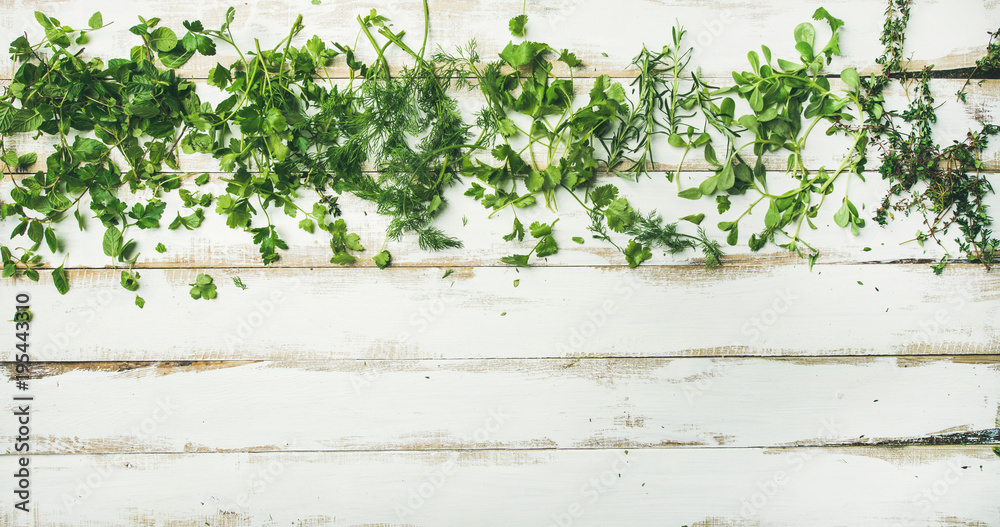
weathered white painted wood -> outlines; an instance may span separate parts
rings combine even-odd
[[[36,438],[31,450],[36,453],[119,453],[251,451],[632,448],[684,445],[738,447],[903,442],[928,436],[994,428],[1000,407],[1000,369],[997,358],[916,358],[833,359],[588,359],[542,360],[258,362],[174,363],[36,363],[30,383]],[[11,411],[16,411],[14,383],[6,383],[1,391]],[[0,441],[13,445],[16,431],[4,428]],[[952,437],[951,443],[970,442]]]
[[[612,8],[601,2],[585,0],[477,2],[429,1],[431,20],[430,46],[451,50],[475,37],[484,58],[490,59],[511,40],[506,21],[526,8],[530,18],[528,38],[575,51],[586,65],[577,72],[581,76],[623,72],[632,57],[645,45],[654,49],[670,43],[670,28],[677,20],[689,30],[687,44],[696,47],[695,60],[707,77],[728,78],[733,66],[746,62],[746,53],[766,43],[777,56],[795,56],[793,30],[798,23],[810,21],[816,25],[820,46],[828,39],[829,29],[823,21],[813,22],[812,16],[819,4],[780,0],[751,4],[721,0],[709,2],[659,2],[651,0],[628,0],[615,3]],[[306,26],[296,43],[300,45],[312,35],[354,46],[359,33],[357,15],[367,15],[371,7],[392,18],[395,30],[406,29],[408,42],[418,47],[422,38],[423,18],[421,3],[395,0],[327,0],[318,6],[307,2],[247,2],[236,6],[237,16],[233,26],[234,38],[243,49],[253,49],[253,38],[259,38],[262,48],[273,46],[284,37],[300,13]],[[161,23],[183,34],[182,20],[201,19],[207,27],[219,27],[231,2],[219,0],[173,2],[166,7],[133,0],[98,6],[80,2],[3,0],[0,34],[16,36],[26,32],[35,41],[43,34],[32,14],[36,9],[57,17],[65,24],[81,28],[95,9],[102,9],[105,21],[115,23],[97,34],[87,46],[92,52],[105,57],[121,56],[139,41],[126,30],[138,21],[136,15],[163,17]],[[904,55],[913,59],[912,70],[932,63],[939,69],[970,67],[984,52],[989,32],[996,29],[998,5],[970,0],[954,1],[930,0],[914,2]],[[878,39],[883,27],[885,3],[830,0],[821,4],[846,23],[840,41],[843,53],[830,67],[835,73],[850,65],[865,73],[876,69],[875,59],[883,51]],[[182,69],[183,74],[204,77],[217,62],[225,64],[235,61],[236,53],[221,44],[217,57],[197,57]],[[374,57],[362,34],[357,46],[366,62]],[[344,76],[348,73],[341,58],[331,70],[331,75]],[[408,63],[404,55],[393,50],[389,56],[394,65]],[[5,61],[0,72],[1,78],[10,78],[10,63]]]
[[[817,234],[828,257],[810,274],[802,262],[778,255],[739,255],[717,272],[690,267],[508,269],[480,267],[513,250],[495,244],[510,218],[487,221],[483,210],[461,197],[441,221],[470,244],[465,252],[423,254],[408,241],[389,247],[402,267],[389,270],[327,268],[325,241],[289,234],[288,268],[252,269],[257,259],[245,236],[209,223],[202,231],[150,233],[142,265],[183,268],[142,270],[143,311],[118,284],[118,270],[70,270],[71,294],[58,297],[44,271],[41,284],[2,281],[0,300],[9,306],[18,290],[33,294],[32,355],[50,361],[140,361],[234,359],[229,364],[39,364],[50,375],[34,380],[33,448],[51,454],[32,457],[32,514],[15,515],[10,491],[0,501],[0,524],[49,526],[270,525],[779,525],[1000,525],[1000,461],[989,447],[807,448],[800,445],[913,437],[995,427],[998,375],[995,357],[956,357],[997,353],[999,297],[996,277],[975,266],[954,266],[937,278],[923,265],[842,265],[847,262],[937,257],[912,246],[892,247],[914,222],[854,239],[834,228]],[[792,29],[817,7],[786,0],[757,4],[626,1],[615,4],[571,1],[528,4],[531,36],[576,49],[587,64],[576,76],[629,75],[625,65],[641,44],[662,45],[675,18],[688,26],[705,76],[728,85],[730,70],[745,68],[747,50],[766,42],[778,56],[790,55]],[[350,42],[358,32],[354,16],[376,6],[418,41],[421,23],[419,2],[327,0],[317,7],[307,2],[253,2],[239,7],[235,30],[242,44],[276,42],[301,11],[309,34]],[[939,70],[972,65],[998,17],[995,3],[918,1],[905,50],[913,70],[933,61]],[[506,20],[521,10],[521,2],[462,3],[432,1],[432,42],[452,47],[475,35],[490,56],[507,42]],[[87,52],[121,57],[136,40],[126,31],[137,13],[162,16],[175,29],[186,18],[219,24],[226,2],[186,0],[166,6],[133,1],[100,7],[117,23],[96,35]],[[872,72],[885,3],[832,0],[823,5],[847,22],[834,72],[851,65]],[[566,197],[557,231],[562,250],[543,265],[622,265],[616,252],[567,240],[583,233],[583,217]],[[11,38],[28,28],[39,35],[30,12],[39,8],[79,26],[96,7],[85,3],[0,0],[0,33]],[[997,83],[970,90],[970,105],[948,104],[941,109],[941,142],[960,136],[981,117],[995,121]],[[680,216],[706,203],[681,203],[660,176],[628,188],[636,205]],[[102,266],[98,229],[69,236],[70,265]],[[378,247],[383,223],[347,198],[348,219],[370,248]],[[208,267],[220,286],[217,301],[192,301],[185,286]],[[837,163],[842,151],[837,141],[817,143],[809,164]],[[232,61],[226,53],[193,62],[182,74],[202,78],[215,63]],[[876,203],[883,187],[872,177],[867,187],[851,183],[859,202]],[[949,101],[961,81],[934,81],[939,101]],[[197,172],[215,167],[209,158],[185,157],[183,170]],[[798,359],[696,358],[735,355],[798,355]],[[955,355],[938,358],[854,357],[868,354]],[[494,407],[510,415],[499,428],[488,420]],[[241,450],[328,450],[363,451],[246,453]],[[157,401],[178,405],[157,422]],[[172,250],[161,258],[149,248],[163,240]],[[228,279],[237,273],[251,288],[240,292]],[[17,149],[45,152],[45,147],[16,141]],[[991,169],[1000,166],[995,149],[984,156]],[[677,162],[668,152],[658,169],[670,170]],[[0,77],[10,77],[10,63],[1,62]],[[672,448],[678,442],[717,448]],[[330,74],[345,75],[340,60]],[[685,173],[692,184],[705,174]]]
[[[712,356],[739,355],[996,354],[1000,303],[996,275],[975,266],[954,266],[938,277],[924,265],[818,265],[811,273],[804,264],[797,266],[760,267],[733,265],[710,272],[698,267],[588,268],[460,268],[443,280],[443,268],[347,269],[207,269],[218,285],[218,299],[193,301],[187,291],[201,269],[143,270],[139,292],[147,301],[142,311],[133,305],[134,295],[118,286],[119,272],[112,270],[68,271],[73,289],[65,297],[57,294],[46,271],[38,284],[22,281],[3,290],[9,306],[16,291],[30,292],[34,311],[34,360],[67,361],[117,360],[318,359]],[[249,286],[242,292],[229,281],[236,274]]]
[[[284,525],[471,525],[606,526],[610,525],[726,527],[752,525],[780,526],[905,525],[980,526],[1000,523],[995,497],[1000,490],[1000,459],[987,447],[909,447],[905,448],[711,449],[552,451],[297,453],[228,453],[168,455],[34,456],[32,514],[14,513],[9,491],[0,500],[0,520],[6,525],[123,527],[169,525],[273,526]]]

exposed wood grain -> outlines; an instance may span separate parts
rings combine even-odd
[[[777,56],[795,58],[793,30],[797,24],[811,20],[817,5],[789,0],[774,0],[753,4],[723,0],[709,2],[638,0],[617,1],[611,10],[604,3],[575,0],[548,2],[532,0],[525,5],[530,18],[528,37],[575,51],[586,65],[577,75],[622,74],[630,60],[645,45],[654,49],[670,43],[670,27],[676,19],[689,30],[687,44],[696,47],[694,63],[700,66],[706,77],[729,78],[729,71],[746,63],[746,53],[766,43]],[[327,1],[317,6],[306,2],[246,2],[238,6],[233,32],[239,46],[253,50],[253,38],[259,38],[263,49],[274,45],[284,37],[299,13],[306,27],[296,44],[301,45],[311,34],[353,46],[360,30],[356,18],[374,8],[393,19],[394,29],[406,29],[409,41],[417,44],[422,39],[423,17],[421,3],[392,0]],[[912,59],[911,70],[933,63],[937,69],[970,68],[984,52],[989,32],[995,30],[1000,8],[994,2],[929,0],[914,3],[904,56]],[[522,11],[523,2],[508,0],[502,2],[430,0],[431,26],[430,45],[450,50],[475,38],[484,57],[491,58],[511,40],[506,21]],[[169,9],[135,0],[100,6],[106,22],[116,23],[94,35],[88,51],[104,57],[120,56],[139,42],[127,29],[137,22],[136,15],[163,17],[161,23],[183,33],[182,20],[201,19],[207,27],[219,27],[231,2],[220,0],[171,2]],[[822,3],[833,15],[845,20],[841,41],[843,55],[828,67],[834,74],[851,65],[864,73],[876,70],[875,58],[883,52],[878,38],[882,30],[885,3],[832,0]],[[3,0],[0,34],[17,36],[25,32],[35,40],[42,34],[31,13],[37,9],[59,17],[64,24],[83,27],[96,6],[80,2]],[[204,77],[215,63],[230,64],[237,56],[222,44],[217,57],[197,57],[181,70],[184,75]],[[824,22],[815,22],[820,46],[828,39],[829,29]],[[329,73],[343,78],[348,73],[341,58]],[[375,56],[361,38],[358,47],[367,63]],[[394,65],[410,63],[403,54],[392,51],[389,56]],[[0,78],[11,77],[9,61],[0,68]]]
[[[38,429],[32,446],[34,453],[123,453],[252,451],[634,448],[684,446],[769,447],[773,446],[929,442],[936,442],[969,443],[997,440],[996,434],[976,431],[994,429],[1000,408],[1000,357],[955,362],[949,358],[902,359],[861,357],[830,359],[570,359],[557,360],[359,361],[151,364],[141,366],[125,363],[35,363],[30,383]],[[22,403],[9,398],[19,394],[10,381],[0,390],[12,412]],[[3,444],[14,444],[15,430],[0,432]],[[14,367],[8,362],[3,369],[12,377]]]
[[[539,268],[519,272],[509,268],[460,268],[443,280],[443,268],[349,269],[209,269],[220,289],[217,300],[191,300],[187,290],[201,269],[143,270],[139,292],[148,301],[141,312],[133,304],[134,295],[118,287],[118,270],[69,271],[72,289],[66,297],[57,294],[45,272],[39,284],[23,282],[3,290],[9,306],[18,290],[32,293],[35,361],[276,359],[289,360],[321,359],[716,356],[741,355],[996,354],[1000,333],[998,277],[975,266],[955,266],[937,277],[923,265],[820,265],[811,272],[803,265],[768,267],[727,266],[710,273],[699,267],[579,268]],[[242,292],[229,281],[236,274],[250,287]]]
[[[34,525],[55,527],[88,525],[134,527],[165,525],[261,526],[392,525],[688,526],[791,526],[898,525],[988,526],[1000,523],[995,497],[1000,490],[1000,459],[987,447],[910,447],[904,448],[708,449],[560,451],[408,452],[221,454],[137,454],[36,456],[32,461],[37,507],[32,514]],[[12,494],[3,494],[0,521],[12,526]]]

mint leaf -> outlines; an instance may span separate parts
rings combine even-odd
[[[52,275],[53,282],[59,294],[64,295],[68,292],[69,288],[68,279],[64,267],[61,265],[53,270]]]

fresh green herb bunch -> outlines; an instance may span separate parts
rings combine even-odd
[[[0,205],[0,220],[12,217],[18,221],[10,237],[26,236],[30,243],[15,250],[0,244],[4,276],[22,275],[36,281],[43,259],[37,252],[43,242],[52,255],[61,250],[54,226],[72,210],[81,230],[85,229],[87,215],[80,208],[88,200],[91,213],[104,226],[103,249],[107,256],[130,267],[138,255],[136,245],[126,237],[129,228],[148,229],[157,228],[166,205],[157,197],[160,190],[178,187],[178,176],[162,173],[163,165],[178,170],[176,147],[202,108],[192,82],[180,79],[172,69],[159,68],[154,57],[174,68],[183,61],[170,53],[189,44],[178,41],[170,28],[156,27],[158,19],[141,19],[130,31],[144,39],[132,51],[130,59],[84,60],[72,48],[87,41],[89,33],[105,26],[100,13],[93,14],[86,29],[75,29],[36,11],[36,19],[45,31],[45,37],[33,45],[24,35],[12,41],[10,49],[14,61],[19,65],[8,88],[0,99],[0,157],[12,176],[11,203]],[[51,144],[54,151],[44,161],[44,169],[31,174],[23,173],[36,162],[35,154],[17,155],[11,148],[17,134],[34,133],[34,139]],[[142,188],[154,189],[152,199],[128,207],[118,196],[119,189],[126,184],[133,193]],[[63,294],[70,288],[61,264],[53,274],[57,289]],[[128,289],[134,291],[139,283],[132,280]],[[112,161],[114,153],[121,161]]]
[[[957,226],[961,235],[953,241],[969,261],[981,263],[989,269],[995,260],[1000,241],[992,232],[992,220],[983,199],[994,190],[983,171],[981,155],[991,137],[1000,131],[995,125],[983,123],[980,130],[968,132],[965,137],[946,147],[939,145],[933,137],[937,106],[931,88],[931,66],[916,73],[906,72],[902,51],[909,11],[909,0],[890,0],[882,40],[886,50],[877,61],[883,69],[863,85],[865,94],[862,100],[868,111],[868,123],[874,142],[881,151],[880,175],[891,185],[875,215],[875,220],[884,225],[894,218],[894,213],[920,214],[926,227],[912,240],[922,244],[930,238],[945,249],[944,258],[932,267],[936,273],[942,273],[951,256],[942,239],[952,225]],[[907,107],[903,111],[885,110],[882,91],[896,77],[911,94]],[[985,57],[976,62],[984,72],[996,67],[998,50],[995,33],[991,33]],[[959,99],[964,101],[967,82],[959,92]]]
[[[965,89],[977,74],[983,75],[1000,73],[1000,29],[993,32],[987,32],[990,36],[986,49],[985,55],[976,61],[976,65],[970,73],[963,86],[957,93],[957,99],[965,103],[967,94]]]
[[[718,263],[718,247],[703,236],[691,236],[677,232],[676,225],[666,223],[655,213],[644,215],[633,209],[613,184],[596,186],[601,160],[595,148],[598,144],[609,145],[624,159],[628,142],[642,135],[639,111],[628,108],[623,87],[604,74],[595,80],[586,103],[577,108],[574,104],[576,88],[572,71],[582,63],[567,49],[557,50],[545,43],[524,40],[517,43],[511,42],[499,53],[499,60],[481,66],[474,41],[449,59],[454,63],[463,64],[486,100],[486,106],[478,116],[477,124],[494,160],[488,163],[470,156],[464,160],[463,174],[476,178],[466,192],[494,214],[509,209],[513,217],[513,230],[503,238],[507,241],[524,241],[526,231],[517,214],[518,209],[535,206],[543,199],[547,208],[555,212],[559,193],[564,192],[587,211],[592,221],[590,228],[594,237],[611,243],[622,252],[632,267],[651,257],[651,246],[664,246],[673,253],[701,245],[710,256],[706,261],[710,266]],[[527,230],[537,242],[527,254],[515,254],[502,258],[505,263],[528,267],[530,256],[547,257],[559,250],[552,234],[553,222],[534,222]],[[523,38],[528,17],[524,13],[510,21],[512,36]],[[615,244],[609,231],[630,235],[634,238],[625,247]],[[568,78],[555,75],[555,62],[562,62],[569,70]],[[628,131],[615,126],[628,119]]]
[[[293,218],[300,212],[306,217],[299,222],[300,228],[312,233],[317,226],[331,235],[332,262],[342,264],[354,262],[358,259],[348,251],[363,251],[358,235],[349,233],[343,220],[327,221],[328,216],[338,216],[340,212],[335,199],[325,193],[327,178],[315,172],[310,164],[302,162],[313,147],[313,135],[309,128],[309,107],[323,105],[329,96],[329,90],[315,82],[319,69],[329,64],[340,51],[329,48],[315,35],[302,47],[291,46],[292,40],[304,29],[301,16],[295,21],[286,37],[269,49],[263,49],[256,38],[253,50],[242,51],[236,44],[230,29],[236,12],[230,7],[219,30],[207,29],[198,21],[186,25],[199,37],[219,40],[233,47],[239,56],[238,61],[228,67],[218,64],[210,70],[208,83],[230,94],[199,122],[199,131],[188,136],[182,145],[186,152],[209,152],[219,160],[220,168],[231,175],[225,178],[227,193],[217,198],[215,211],[225,216],[228,227],[245,230],[251,234],[265,265],[279,260],[279,250],[287,249],[287,244],[280,236],[268,212],[274,206]],[[318,196],[309,211],[296,204],[299,192],[315,192]],[[253,221],[259,209],[264,217],[264,225],[255,225]]]
[[[600,183],[604,171],[636,181],[658,168],[652,155],[658,140],[682,151],[677,167],[666,175],[685,199],[713,196],[720,215],[730,210],[732,195],[753,194],[747,209],[718,225],[731,245],[738,243],[740,222],[759,205],[766,206],[763,230],[748,237],[752,251],[773,242],[814,262],[819,253],[802,238],[803,223],[811,228],[839,179],[844,190],[833,221],[857,234],[866,222],[846,192],[854,176],[862,179],[870,138],[882,151],[881,173],[891,188],[874,218],[884,224],[897,212],[922,213],[927,227],[915,240],[940,240],[951,225],[959,228],[958,247],[969,260],[992,265],[998,245],[983,198],[993,190],[982,171],[981,153],[998,128],[989,124],[944,148],[932,139],[936,115],[929,70],[908,74],[902,55],[910,0],[888,0],[880,72],[864,80],[850,67],[839,73],[844,89],[833,89],[825,69],[839,52],[841,21],[820,7],[812,18],[828,23],[832,37],[820,48],[815,27],[807,21],[794,29],[798,61],[773,60],[768,47],[748,53],[750,70],[733,73],[734,85],[720,89],[700,79],[680,23],[673,28],[671,43],[657,52],[645,48],[631,61],[636,71],[630,100],[624,87],[604,75],[580,91],[573,73],[582,63],[572,52],[525,39],[528,16],[523,13],[509,21],[512,40],[492,62],[483,63],[474,41],[452,53],[427,51],[430,16],[425,0],[423,41],[417,50],[376,10],[358,20],[358,37],[375,51],[374,63],[361,63],[351,47],[313,37],[300,46],[292,45],[304,29],[300,16],[283,39],[270,47],[239,48],[231,30],[236,11],[230,7],[219,29],[207,29],[200,21],[184,22],[184,35],[143,16],[129,31],[140,39],[127,58],[85,60],[76,48],[105,23],[97,12],[85,29],[75,29],[41,13],[35,15],[46,36],[35,44],[19,36],[9,48],[18,68],[0,100],[0,162],[13,181],[9,203],[0,203],[0,218],[16,222],[10,237],[22,246],[0,244],[3,275],[37,279],[45,261],[42,245],[53,255],[62,251],[55,225],[72,211],[82,231],[89,215],[103,225],[103,252],[121,266],[121,287],[137,292],[140,275],[132,268],[139,254],[128,229],[157,229],[166,208],[161,195],[176,188],[185,208],[167,227],[197,229],[212,203],[229,227],[250,233],[265,265],[276,261],[287,246],[269,212],[279,208],[308,233],[318,228],[329,235],[333,264],[353,264],[364,247],[342,218],[338,197],[345,192],[373,203],[389,222],[383,247],[370,259],[382,269],[392,262],[386,243],[414,232],[422,249],[460,248],[461,242],[434,225],[446,205],[445,191],[465,177],[472,179],[465,193],[494,214],[510,211],[514,224],[505,241],[535,240],[529,252],[501,258],[508,265],[525,266],[559,251],[553,232],[559,218],[523,225],[517,211],[543,204],[553,213],[566,195],[589,214],[591,235],[618,248],[632,268],[651,258],[656,248],[671,253],[700,249],[707,268],[721,264],[722,248],[701,228],[689,235],[656,213],[636,210],[614,184]],[[174,72],[195,54],[215,55],[217,41],[233,47],[240,59],[210,69],[208,83],[228,96],[218,105],[202,103],[192,83]],[[181,188],[177,149],[216,157],[227,185],[223,196]],[[838,167],[806,166],[804,152],[817,125],[830,134],[845,134],[852,144]],[[477,89],[486,100],[473,125],[464,121],[453,92],[462,86]],[[682,189],[680,174],[690,154],[701,155],[714,169],[697,187]],[[887,111],[882,91],[897,77],[913,95],[905,111]],[[53,146],[40,171],[36,153],[18,155],[16,145],[28,134]],[[1000,66],[998,37],[993,32],[972,76]],[[323,68],[342,55],[352,75],[348,82],[323,82]],[[762,158],[787,153],[786,179],[770,178]],[[152,197],[127,206],[119,194],[125,185],[132,195],[143,189]],[[70,287],[61,264],[53,270],[53,283],[62,294]],[[388,63],[388,49],[401,50],[408,59],[404,67]],[[211,279],[199,277],[200,297],[215,295]],[[680,218],[700,226],[704,213]],[[204,173],[193,180],[200,187],[211,178]],[[751,111],[737,116],[740,98]]]
[[[840,76],[846,90],[834,90],[823,71],[834,55],[839,55],[839,31],[844,23],[820,7],[812,18],[827,21],[832,33],[828,42],[817,50],[815,26],[807,22],[795,27],[796,50],[800,53],[798,62],[779,59],[773,64],[770,48],[762,46],[762,56],[754,51],[748,53],[751,71],[733,72],[735,86],[707,92],[708,113],[728,129],[726,155],[720,160],[709,143],[705,148],[705,158],[715,171],[696,188],[681,191],[680,196],[692,199],[716,195],[720,213],[730,209],[729,196],[752,192],[758,195],[735,219],[719,222],[719,229],[728,233],[727,242],[731,245],[738,243],[740,222],[762,202],[767,202],[763,231],[751,235],[747,244],[755,252],[771,242],[808,258],[812,266],[819,253],[803,239],[801,229],[804,223],[815,230],[814,219],[833,190],[833,184],[843,177],[846,189],[852,175],[862,179],[866,160],[867,132],[863,127],[849,124],[853,119],[850,108],[859,109],[860,78],[854,69],[845,69]],[[811,133],[820,124],[827,125],[826,134],[845,133],[853,140],[842,164],[834,168],[805,166],[804,155]],[[762,161],[763,154],[788,152],[787,172],[795,186],[788,190],[775,190]],[[849,227],[855,235],[865,223],[855,205],[845,196],[833,218],[840,227]],[[726,94],[735,94],[749,105],[751,113],[735,117],[735,101]],[[750,134],[750,139],[735,147],[732,138]],[[695,143],[678,138],[672,144],[689,148]],[[750,163],[747,150],[756,159]]]
[[[379,175],[376,179],[346,171],[351,177],[342,178],[337,188],[351,192],[375,203],[379,213],[390,216],[386,239],[399,239],[404,233],[416,233],[419,246],[427,251],[461,247],[462,243],[433,225],[434,218],[442,212],[446,203],[444,191],[458,180],[462,160],[470,149],[477,148],[478,143],[469,144],[470,126],[464,122],[456,100],[449,92],[455,82],[461,83],[464,70],[439,53],[427,57],[426,48],[429,26],[429,12],[426,0],[423,4],[424,22],[422,46],[416,51],[403,41],[403,31],[395,32],[388,20],[373,10],[368,17],[357,17],[361,31],[379,57],[372,67],[349,63],[353,72],[363,76],[363,80],[353,94],[355,104],[348,122],[351,128],[347,143],[363,149]],[[414,62],[393,75],[384,54],[390,45],[402,50]]]
[[[666,174],[669,180],[676,180],[680,191],[680,174],[685,160],[692,149],[704,148],[706,156],[715,157],[708,129],[714,129],[727,140],[727,153],[731,152],[735,136],[729,128],[733,121],[733,108],[715,106],[712,92],[714,87],[704,83],[696,72],[689,69],[694,48],[684,46],[683,41],[687,31],[679,23],[671,29],[672,43],[655,52],[645,48],[630,62],[636,72],[636,77],[631,84],[634,101],[629,102],[630,109],[627,114],[621,114],[612,132],[597,137],[606,155],[608,169],[617,175],[637,181],[640,175],[647,175],[654,166],[653,150],[654,140],[659,136],[665,136],[670,145],[684,150],[675,172]],[[695,126],[692,120],[700,114],[705,125]]]

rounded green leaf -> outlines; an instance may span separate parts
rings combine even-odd
[[[837,225],[843,228],[847,226],[850,220],[850,211],[846,199],[838,211],[834,216],[834,220]]]
[[[806,22],[798,25],[794,31],[794,36],[797,43],[804,43],[808,44],[810,48],[813,47],[815,40],[815,27],[810,23]]]
[[[841,80],[846,84],[856,90],[860,89],[860,78],[857,72],[854,68],[847,68],[842,71],[841,76]]]
[[[754,112],[759,113],[763,110],[764,106],[763,97],[759,89],[755,88],[752,92],[749,99],[749,103],[751,108]]]
[[[121,231],[114,227],[111,227],[106,230],[102,243],[103,251],[106,255],[113,258],[118,256],[121,254],[123,243],[123,239]]]
[[[732,163],[727,163],[721,172],[719,173],[718,178],[717,189],[722,191],[732,188],[735,183],[735,172]]]
[[[172,50],[177,45],[178,41],[176,34],[170,28],[164,27],[160,27],[151,32],[150,37],[150,46],[160,52],[166,52]]]

